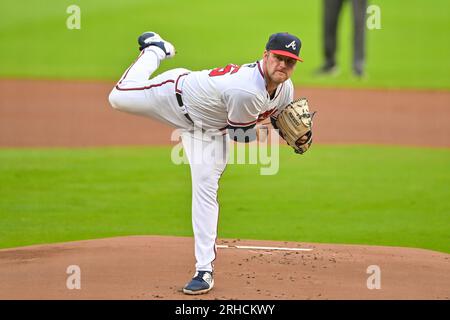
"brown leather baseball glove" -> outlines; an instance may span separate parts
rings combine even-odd
[[[293,147],[296,153],[303,154],[308,150],[312,143],[312,131],[313,117],[316,112],[311,113],[309,110],[308,102],[306,98],[302,98],[292,102],[281,111],[275,123],[281,137],[292,147]]]

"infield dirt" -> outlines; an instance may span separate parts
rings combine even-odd
[[[153,120],[125,114],[114,110],[109,106],[108,96],[114,84],[110,83],[62,81],[0,80],[0,147],[71,147],[121,145],[165,145],[173,143],[170,139],[172,128]],[[315,123],[315,143],[338,144],[354,143],[446,147],[450,147],[450,91],[429,91],[365,89],[300,88],[295,91],[296,98],[304,96],[308,97],[312,110],[318,111]]]

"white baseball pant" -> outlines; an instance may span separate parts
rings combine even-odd
[[[174,90],[182,91],[183,75],[190,70],[180,68],[167,71],[149,80],[150,75],[159,67],[160,62],[164,57],[162,51],[153,47],[148,47],[142,51],[137,59],[126,71],[109,96],[109,100],[112,107],[118,110],[159,120],[176,128],[183,129],[181,136],[183,148],[190,165],[192,184],[192,221],[195,244],[196,270],[213,271],[213,262],[216,257],[216,244],[219,208],[217,197],[220,178],[225,169],[228,158],[229,139],[228,135],[211,136],[202,134],[201,130],[194,130],[194,124],[184,115],[185,109],[179,106]]]

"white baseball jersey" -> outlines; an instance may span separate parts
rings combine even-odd
[[[264,77],[262,60],[253,63],[240,66],[231,64],[221,68],[192,72],[180,79],[179,89],[182,93],[182,98],[189,114],[195,123],[200,121],[204,129],[216,129],[223,130],[229,125],[236,127],[245,127],[253,125],[271,116],[276,117],[281,110],[293,100],[293,85],[290,79],[279,85],[272,99],[266,90],[266,85]]]
[[[230,125],[234,127],[247,127],[271,116],[276,116],[289,103],[293,100],[293,86],[290,79],[279,85],[271,100],[266,90],[262,61],[241,66],[229,65],[223,68],[193,72],[180,68],[170,70],[148,80],[165,56],[165,52],[151,45],[140,53],[138,58],[125,72],[110,94],[109,99],[114,109],[160,120],[177,128],[185,129],[182,139],[183,148],[190,164],[192,183],[192,220],[195,242],[196,270],[212,271],[216,253],[215,246],[219,209],[217,198],[218,182],[226,166],[229,150],[229,138],[223,131],[221,139],[211,139],[201,136],[202,142],[198,144],[198,138],[195,134],[192,123],[186,116],[186,110],[194,122],[202,125],[204,129],[224,129]],[[223,150],[223,161],[217,161],[217,150]],[[182,95],[182,105],[175,93]],[[196,159],[203,159],[199,164]]]

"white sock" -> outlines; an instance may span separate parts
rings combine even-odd
[[[121,81],[121,84],[124,85],[138,83],[145,81],[147,81],[154,71],[159,67],[160,61],[159,55],[157,50],[149,50],[142,53],[139,57],[125,73]],[[159,52],[163,52],[160,49]]]
[[[159,60],[162,60],[166,58],[166,53],[160,48],[156,46],[152,45],[144,49],[146,51],[150,51],[154,53],[155,53]]]

